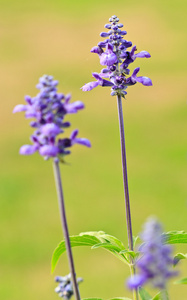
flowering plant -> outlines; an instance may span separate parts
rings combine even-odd
[[[130,77],[130,72],[129,65],[134,62],[136,58],[149,58],[150,54],[146,51],[136,52],[136,46],[132,46],[132,43],[124,39],[126,31],[119,29],[123,27],[116,16],[112,16],[109,20],[110,24],[104,26],[110,31],[101,33],[101,37],[107,38],[102,42],[99,42],[98,45],[92,48],[90,52],[98,54],[100,60],[100,64],[106,67],[99,73],[93,73],[93,77],[97,80],[85,84],[82,88],[83,91],[89,91],[98,86],[111,86],[111,96],[117,96],[120,135],[123,178],[127,228],[128,246],[126,246],[117,238],[102,231],[83,232],[76,236],[69,236],[60,172],[59,163],[64,161],[64,156],[70,154],[69,148],[76,143],[91,147],[90,141],[85,138],[77,138],[78,130],[74,130],[69,138],[61,138],[65,128],[69,127],[70,123],[64,120],[66,114],[71,113],[75,113],[84,108],[84,104],[80,100],[70,104],[71,96],[57,93],[57,87],[58,82],[54,80],[52,76],[43,76],[37,86],[40,91],[36,97],[25,96],[26,105],[17,105],[13,112],[25,111],[25,118],[34,118],[35,120],[30,123],[31,127],[35,128],[35,132],[31,137],[32,145],[25,145],[21,147],[20,154],[29,155],[37,152],[46,159],[53,158],[53,163],[61,218],[64,237],[64,240],[59,243],[53,254],[52,263],[52,270],[53,272],[61,255],[66,251],[68,258],[70,271],[69,275],[55,277],[58,284],[54,291],[62,298],[69,300],[73,294],[76,300],[81,300],[78,285],[82,280],[82,278],[76,278],[74,262],[71,248],[77,246],[89,246],[93,248],[104,248],[130,267],[131,275],[125,284],[133,291],[133,300],[169,300],[167,281],[178,274],[173,268],[177,265],[180,260],[187,258],[187,254],[179,253],[173,255],[173,249],[170,244],[183,243],[187,243],[187,233],[183,231],[175,231],[164,233],[161,225],[156,218],[150,218],[146,223],[140,237],[134,237],[133,235],[128,184],[125,139],[122,105],[122,98],[125,98],[127,87],[134,85],[138,82],[146,86],[151,86],[152,82],[150,78],[143,76],[136,76],[141,68],[135,68]],[[158,289],[158,293],[152,297],[144,288],[145,284],[150,284],[154,288]],[[187,278],[182,278],[178,283],[187,283]],[[142,244],[137,248],[137,240],[142,239]],[[132,300],[132,299],[121,297],[117,299]],[[93,300],[99,298],[89,298]]]

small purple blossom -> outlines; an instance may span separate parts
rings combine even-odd
[[[39,79],[39,84],[36,86],[40,91],[35,97],[25,96],[26,105],[19,104],[14,108],[13,113],[24,111],[26,118],[34,118],[35,120],[30,122],[30,126],[35,129],[35,130],[31,137],[32,145],[25,145],[20,148],[20,154],[25,155],[30,155],[38,151],[40,155],[47,159],[51,157],[56,158],[63,160],[62,156],[69,154],[70,152],[69,148],[75,144],[75,143],[85,145],[83,146],[91,147],[91,144],[89,140],[85,138],[77,138],[78,130],[75,138],[73,136],[74,130],[72,134],[69,138],[62,139],[58,137],[65,131],[63,129],[68,127],[72,124],[63,120],[67,114],[73,114],[84,108],[84,104],[80,101],[70,102],[71,98],[71,94],[65,95],[57,92],[58,81],[54,80],[52,76],[45,75]]]
[[[141,235],[141,237],[144,243],[140,247],[139,252],[140,250],[141,257],[137,259],[136,266],[139,270],[138,274],[137,274],[128,279],[127,284],[130,289],[136,289],[140,286],[145,285],[143,284],[149,283],[156,288],[165,289],[167,282],[169,278],[178,274],[172,270],[173,260],[172,255],[171,257],[172,251],[172,246],[164,244],[163,236],[162,234],[163,232],[161,224],[154,218],[150,218],[144,225],[144,229]]]
[[[58,293],[59,297],[63,298],[67,300],[68,300],[72,297],[73,293],[73,286],[71,280],[71,275],[69,274],[63,277],[61,276],[57,276],[54,280],[60,284],[55,288],[55,292]],[[82,278],[78,278],[77,281],[78,284],[84,280]]]
[[[151,86],[152,82],[150,78],[142,76],[137,77],[136,75],[140,68],[136,68],[133,72],[131,76],[128,77],[130,71],[128,68],[130,64],[134,62],[136,58],[148,58],[152,56],[146,51],[142,51],[136,54],[137,47],[133,46],[130,52],[126,49],[132,46],[132,42],[124,39],[124,37],[127,33],[126,31],[119,29],[123,27],[123,24],[119,23],[118,24],[119,20],[116,16],[112,16],[109,20],[110,24],[106,24],[105,27],[110,31],[106,32],[102,32],[100,35],[101,37],[106,38],[104,42],[99,42],[97,46],[93,47],[91,50],[92,53],[96,53],[99,57],[101,65],[106,66],[105,71],[102,70],[100,74],[96,73],[91,74],[97,79],[84,85],[81,89],[84,91],[89,91],[100,85],[101,86],[111,86],[111,96],[120,95],[125,98],[126,92],[127,87],[133,85],[138,82],[146,86]],[[94,74],[98,74],[101,78],[97,78]],[[104,79],[107,78],[108,80]]]

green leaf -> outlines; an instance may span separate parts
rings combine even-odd
[[[80,236],[80,235],[78,236],[71,236],[70,239],[71,247],[80,246],[92,246],[99,243],[100,241],[99,239],[94,236],[88,235],[84,235]],[[53,272],[58,261],[60,257],[66,250],[65,241],[62,241],[57,247],[54,251],[52,258],[52,272]]]
[[[139,252],[137,252],[130,250],[123,250],[119,253],[122,254],[123,253],[124,254],[128,254],[134,259],[139,256]]]
[[[174,256],[174,260],[173,265],[176,266],[179,261],[183,259],[187,259],[187,254],[179,253],[178,253]]]
[[[101,240],[101,242],[107,242],[117,246],[121,249],[119,250],[125,250],[125,248],[123,244],[120,240],[115,237],[105,233],[106,232],[100,231],[94,231],[90,232],[86,232],[79,234],[82,235],[86,235],[84,234],[94,236]]]
[[[175,284],[187,284],[187,277],[185,278],[183,278],[175,282]]]
[[[94,249],[102,247],[111,251],[113,250],[114,252],[118,252],[119,253],[120,252],[120,248],[116,246],[109,243],[98,243],[100,244],[95,244],[97,245],[92,246],[92,249]]]
[[[133,247],[135,248],[137,241],[140,239],[139,236],[135,236],[137,237],[133,236]]]
[[[139,289],[139,293],[142,300],[152,300],[152,297],[150,295],[144,288],[140,287]]]
[[[167,244],[172,244],[183,243],[187,243],[187,233],[184,231],[169,231],[171,232],[163,233],[164,241]]]
[[[122,242],[115,237],[107,234],[105,232],[101,231],[93,231],[91,232],[84,232],[77,236],[71,236],[70,239],[71,247],[80,246],[89,246],[93,248],[97,248],[101,247],[107,250],[117,257],[117,258],[126,263],[129,263],[127,259],[123,253],[119,253],[123,250],[125,250],[125,248]],[[58,261],[61,255],[66,251],[65,242],[66,241],[62,241],[57,247],[54,252],[53,254],[52,261],[52,272],[53,272]]]
[[[168,294],[166,290],[164,290],[158,293],[158,294],[154,296],[152,300],[164,300],[162,299],[166,300],[169,300],[169,298]]]

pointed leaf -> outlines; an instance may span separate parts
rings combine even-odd
[[[94,248],[98,248],[101,247],[109,251],[122,261],[126,263],[128,263],[127,259],[124,254],[120,254],[121,249],[122,250],[126,250],[122,242],[113,236],[109,235],[102,231],[93,231],[91,232],[84,232],[77,236],[71,236],[70,239],[71,247],[80,246],[97,246]],[[62,241],[57,247],[54,252],[53,254],[52,261],[52,272],[53,272],[58,261],[61,255],[66,251],[65,242],[66,241]]]
[[[187,233],[184,231],[169,231],[171,232],[163,233],[164,242],[167,244],[185,243],[187,243]]]
[[[117,257],[117,258],[126,263],[129,264],[129,262],[125,255],[122,252],[120,255],[121,250],[125,250],[125,248],[123,244],[120,240],[115,237],[105,233],[106,232],[100,231],[93,231],[91,232],[86,232],[79,234],[81,235],[85,235],[83,234],[94,236],[100,239],[101,243],[98,244],[93,246],[92,249],[101,247],[107,250]]]
[[[152,297],[150,295],[144,288],[140,287],[139,289],[139,293],[142,300],[152,300]]]
[[[137,237],[133,236],[133,247],[135,248],[137,241],[140,239],[139,236],[135,236]]]
[[[175,282],[175,284],[187,284],[187,277],[185,278],[183,278]]]
[[[179,253],[178,253],[174,256],[173,265],[176,266],[181,259],[187,259],[187,254]]]
[[[119,253],[122,254],[123,253],[124,254],[128,254],[134,259],[139,256],[139,254],[141,253],[130,250],[123,250]]]
[[[109,243],[100,243],[98,244],[97,244],[93,246],[92,245],[92,249],[94,249],[102,247],[111,251],[113,250],[115,252],[119,253],[120,252],[120,248],[116,246]]]
[[[99,239],[94,236],[86,235],[79,236],[81,235],[77,236],[71,236],[70,239],[71,247],[80,246],[94,246],[92,245],[97,244],[101,241]],[[52,272],[53,272],[58,261],[60,257],[66,250],[65,241],[62,241],[57,247],[54,251],[52,258]]]
[[[169,298],[168,294],[166,290],[164,290],[158,293],[158,294],[154,296],[152,300],[164,300],[162,299],[166,300],[169,300]]]
[[[80,235],[84,234],[94,236],[101,240],[101,242],[108,242],[119,247],[121,250],[125,250],[125,248],[123,244],[120,240],[115,237],[105,233],[106,232],[100,231],[93,231],[91,232],[85,232],[80,234]]]

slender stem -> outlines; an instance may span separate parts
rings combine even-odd
[[[76,276],[73,258],[70,241],[69,236],[67,221],[66,217],[64,200],[62,186],[60,171],[59,166],[59,162],[58,162],[54,160],[53,165],[54,169],[54,173],[56,185],[57,192],[59,204],[60,213],[62,226],[65,242],[68,259],[71,276],[72,284],[73,282],[73,287],[74,295],[76,300],[80,300],[81,299],[80,297]]]
[[[127,167],[126,156],[125,137],[124,127],[123,114],[121,96],[119,95],[117,96],[118,104],[118,108],[119,124],[120,132],[121,148],[122,164],[123,178],[124,190],[125,198],[126,216],[127,228],[128,240],[128,244],[129,250],[133,250],[133,237],[132,230],[131,213],[130,208],[129,191],[128,186]],[[131,271],[131,275],[135,275],[135,269],[133,261],[133,259],[131,259],[131,265],[130,267]],[[133,291],[133,296],[135,300],[138,300],[138,290]]]
[[[123,118],[122,103],[120,94],[117,96],[118,102],[118,111],[119,121],[120,133],[121,145],[122,165],[123,176],[124,192],[125,196],[126,216],[127,227],[128,239],[128,243],[129,249],[133,251],[133,241],[132,228],[131,217],[130,206],[129,193],[128,186],[127,167],[126,158],[125,139],[124,125]]]

